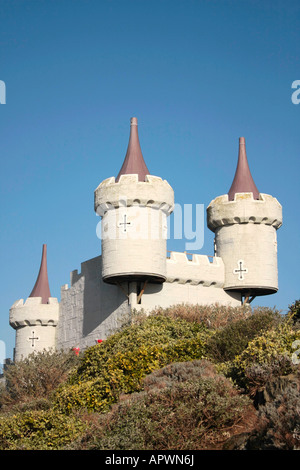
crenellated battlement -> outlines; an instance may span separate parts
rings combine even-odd
[[[224,264],[221,258],[217,257],[195,254],[190,255],[186,253],[170,251],[166,260],[167,270],[167,278],[165,282],[185,284],[210,286],[223,287],[224,283]],[[81,264],[81,271],[79,274],[77,269],[71,272],[71,287],[83,276],[90,277],[91,265],[94,271],[101,266],[101,256],[100,256]],[[64,291],[69,289],[69,285],[65,285],[60,288]]]
[[[162,180],[162,178],[146,174],[145,181],[138,181],[138,174],[126,174],[121,176],[118,182],[115,181],[115,177],[111,177],[104,180],[96,189],[94,193],[94,208],[98,215],[103,216],[108,210],[118,208],[123,206],[128,207],[136,205],[160,209],[169,214],[173,211],[174,205],[174,192],[172,188],[166,180]]]
[[[253,199],[253,193],[236,193],[233,201],[229,200],[228,194],[223,195],[216,198],[210,203],[207,209],[207,222],[208,228],[214,232],[217,227],[233,224],[243,224],[247,223],[258,224],[263,224],[272,226],[277,230],[282,224],[282,207],[278,200],[271,195],[260,193],[259,195],[259,199]]]
[[[53,326],[57,326],[59,315],[59,303],[57,298],[49,298],[48,304],[42,304],[42,297],[28,297],[24,303],[24,299],[20,299],[15,302],[10,309],[9,320],[10,325],[15,329],[25,326],[32,326],[36,325],[47,326],[45,325]]]
[[[212,286],[219,287],[224,287],[224,265],[222,259],[219,257],[209,257],[205,255],[193,254],[191,260],[186,253],[174,252],[170,252],[170,256],[167,260],[167,277],[166,282],[172,283],[176,282],[180,284],[202,285],[206,287]]]
[[[80,272],[76,269],[70,272],[70,287],[69,287],[68,283],[61,286],[61,292],[67,291],[67,290],[75,284],[83,277],[88,280],[91,276],[91,271],[92,273],[98,269],[101,269],[101,255],[83,262],[81,264]]]

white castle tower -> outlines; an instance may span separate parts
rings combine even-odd
[[[166,280],[167,272],[166,262],[167,218],[174,208],[174,192],[168,182],[156,176],[151,175],[144,161],[139,141],[137,118],[131,118],[131,125],[129,142],[124,162],[117,178],[113,177],[104,180],[97,188],[94,195],[94,209],[102,218],[102,278],[104,282],[122,285],[130,283],[129,291],[133,295],[139,295],[146,283],[162,283]]]
[[[47,270],[47,248],[45,244],[43,246],[41,263],[39,273],[34,287],[30,295],[24,303],[23,299],[17,300],[12,306],[10,310],[9,323],[16,331],[16,338],[14,356],[14,360],[18,361],[27,357],[30,353],[42,351],[45,349],[55,348],[56,342],[55,340],[56,326],[58,322],[59,310],[59,304],[57,298],[52,298],[50,293]]]
[[[259,193],[251,175],[247,159],[245,144],[245,140],[242,136],[239,140],[239,154],[237,167],[234,179],[228,194],[217,197],[209,205],[207,209],[207,225],[215,234],[215,245],[216,255],[222,258],[225,268],[225,279],[224,290],[229,291],[238,291],[245,297],[245,302],[251,301],[255,296],[275,293],[278,289],[277,250],[277,240],[276,231],[282,224],[282,208],[277,199],[267,194]]]

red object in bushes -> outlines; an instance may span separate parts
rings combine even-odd
[[[79,354],[80,348],[79,347],[77,348],[73,348],[73,350],[77,356]]]
[[[102,339],[98,339],[97,341],[98,343],[102,343],[104,341]]]

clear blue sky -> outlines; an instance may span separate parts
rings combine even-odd
[[[101,253],[100,241],[96,236],[97,219],[93,207],[93,191],[104,178],[117,175],[124,158],[128,141],[130,116],[138,117],[141,146],[150,173],[168,180],[174,189],[176,202],[207,205],[214,197],[228,192],[235,172],[239,136],[245,136],[251,171],[259,191],[275,196],[283,206],[284,224],[278,233],[279,292],[274,295],[255,299],[254,305],[276,306],[282,310],[299,297],[299,194],[300,106],[292,103],[292,81],[300,79],[299,45],[300,41],[300,4],[298,0],[138,0],[0,0],[0,79],[6,83],[6,105],[0,105],[1,195],[1,223],[0,246],[1,254],[0,339],[6,343],[8,357],[12,357],[15,333],[8,323],[9,309],[13,302],[30,294],[37,276],[43,242],[48,244],[48,272],[52,296],[60,297],[60,286],[69,282],[69,272],[80,267],[81,262]],[[202,254],[213,254],[213,236],[206,227]],[[167,248],[182,251],[185,241],[170,241]]]

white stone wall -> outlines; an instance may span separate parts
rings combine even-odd
[[[213,286],[207,287],[203,285],[193,285],[189,283],[181,284],[174,282],[173,283],[166,281],[163,285],[153,284],[147,284],[146,288],[141,300],[141,304],[137,305],[132,304],[132,308],[143,309],[148,312],[157,307],[161,307],[166,308],[177,304],[208,305],[219,303],[220,305],[237,306],[241,306],[241,295],[238,293],[228,293],[219,287]]]
[[[71,273],[71,287],[63,286],[61,292],[60,317],[57,329],[57,349],[64,349],[78,348],[82,350],[97,343],[97,339],[105,339],[120,327],[123,320],[129,320],[131,308],[143,309],[148,312],[157,306],[168,307],[180,303],[186,303],[208,305],[217,302],[223,305],[239,306],[241,302],[241,295],[237,293],[226,293],[223,288],[224,282],[224,266],[221,259],[215,258],[210,262],[208,256],[195,255],[191,262],[184,253],[171,252],[170,259],[166,259],[167,271],[167,281],[162,284],[148,282],[141,298],[141,303],[137,304],[138,293],[145,283],[129,282],[124,282],[120,286],[103,283],[101,276],[101,256],[92,259],[82,263],[80,275],[76,270]]]
[[[127,297],[125,293],[128,286],[124,285],[124,292],[121,288],[114,285],[105,284],[102,280],[101,273],[102,269],[101,262],[101,255],[81,264],[81,274],[74,270],[71,274],[71,286],[64,285],[61,289],[61,296],[59,321],[57,329],[57,349],[65,349],[79,348],[82,350],[89,346],[95,345],[97,340],[104,339],[119,327],[124,318],[128,318],[130,310]]]
[[[10,310],[10,324],[16,331],[16,336],[14,360],[17,361],[24,359],[32,352],[40,352],[44,350],[55,349],[56,341],[56,327],[58,322],[59,312],[59,304],[57,298],[49,298],[49,304],[42,304],[42,297],[30,297],[24,302],[22,298],[14,303]]]
[[[223,260],[220,258],[194,254],[191,260],[185,253],[171,252],[170,256],[167,260],[167,279],[165,283],[161,285],[148,283],[146,286],[139,305],[136,304],[137,295],[132,297],[133,300],[131,304],[132,308],[142,309],[149,311],[156,307],[169,307],[176,304],[186,303],[204,305],[209,305],[217,302],[223,305],[239,306],[241,303],[241,295],[238,293],[228,293],[224,291],[224,267]]]
[[[185,253],[175,252],[171,252],[170,256],[167,260],[167,280],[170,282],[176,282],[180,284],[203,285],[206,287],[214,286],[224,288],[224,264],[222,258],[218,257],[210,257],[203,255],[193,254],[191,260]]]

